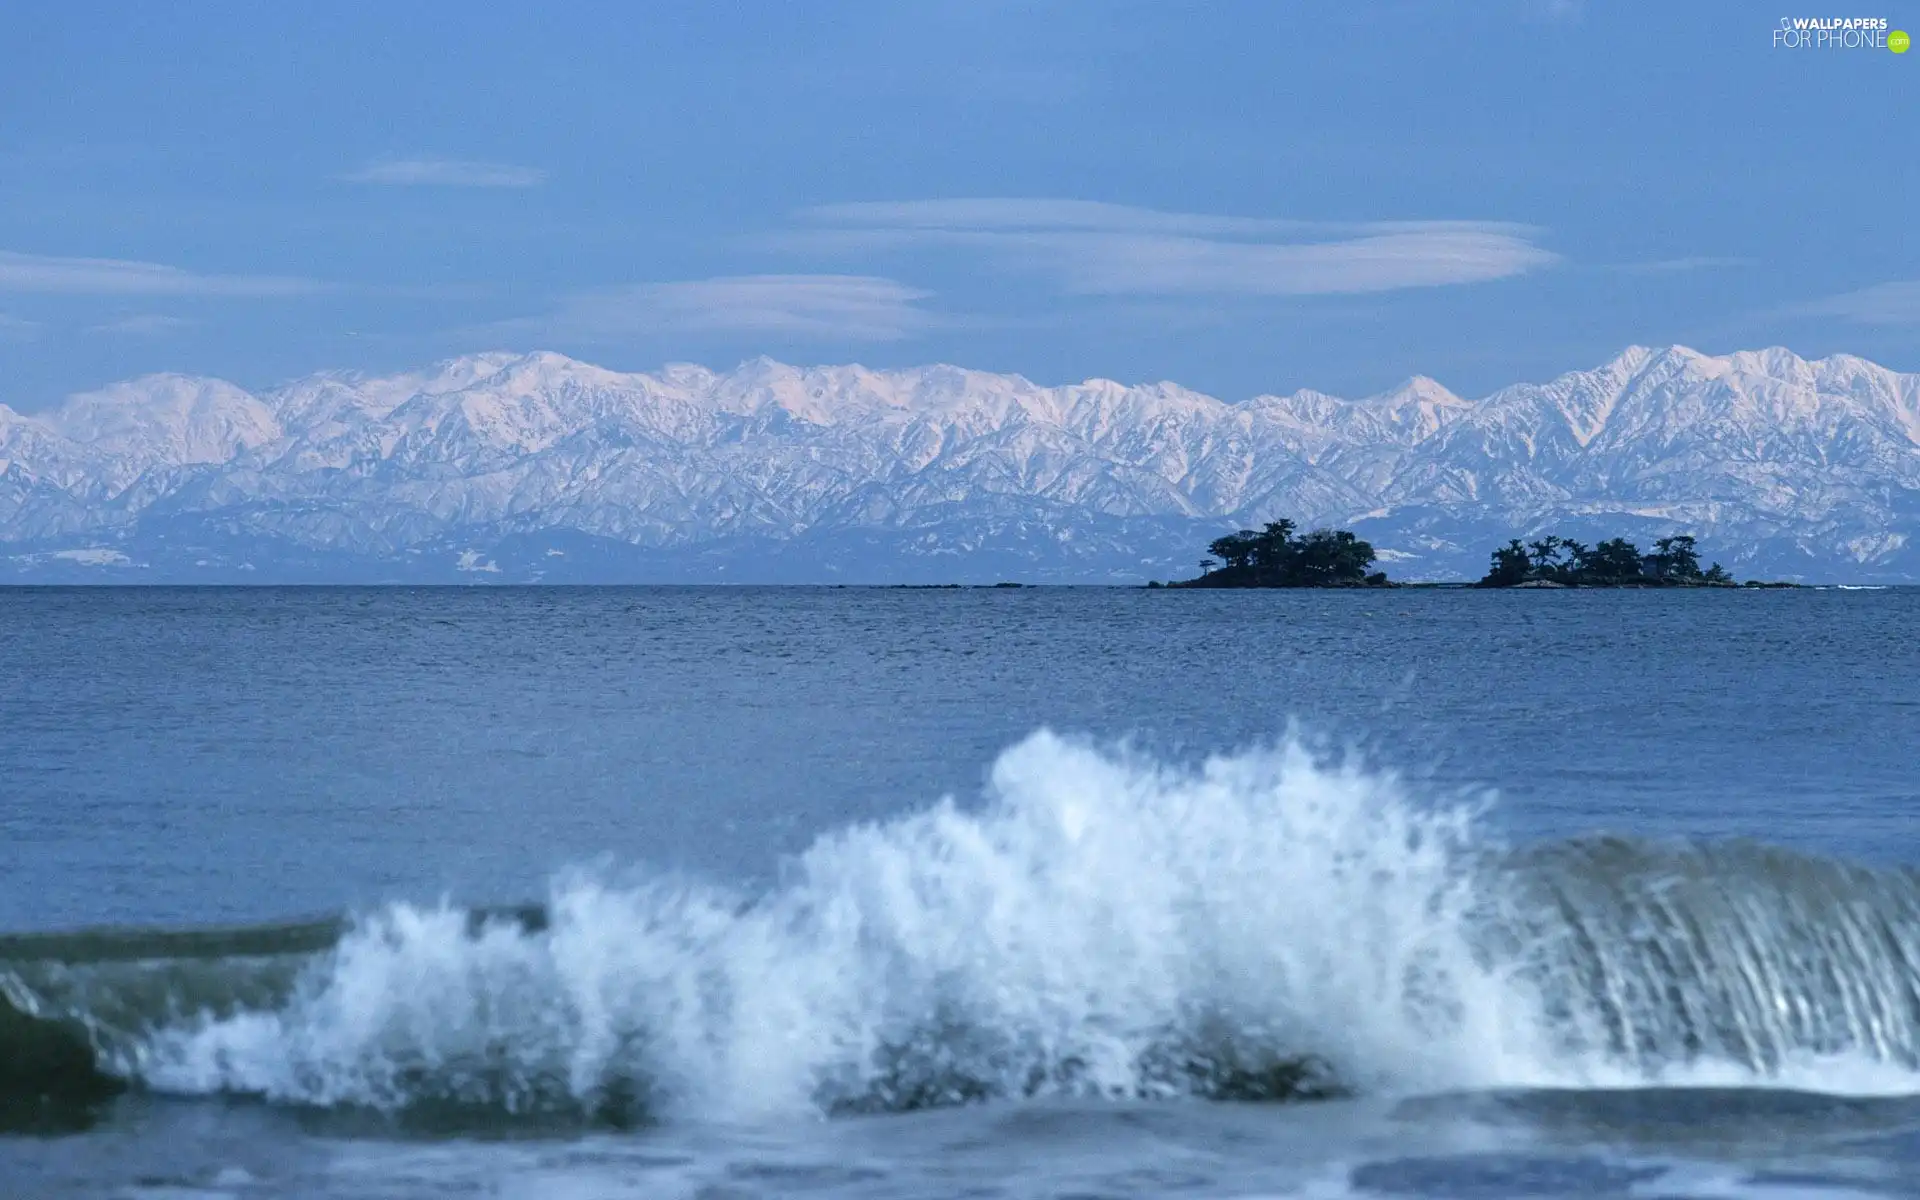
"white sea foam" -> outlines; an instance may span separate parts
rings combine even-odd
[[[1755,1082],[1872,1091],[1914,1091],[1913,1032],[1809,1022],[1810,998],[1749,971],[1781,1006],[1781,1039],[1816,1025],[1826,1039],[1743,1058],[1702,1039],[1715,999],[1641,1017],[1607,996],[1566,998],[1582,970],[1615,971],[1631,954],[1574,961],[1580,938],[1542,936],[1542,917],[1486,930],[1512,904],[1470,807],[1416,804],[1392,775],[1327,761],[1289,743],[1181,767],[1040,732],[1002,755],[980,806],[944,803],[910,816],[823,836],[768,893],[750,897],[674,879],[615,882],[579,873],[555,882],[544,931],[502,922],[475,932],[461,909],[395,906],[371,915],[310,968],[286,1005],[175,1024],[142,1040],[123,1065],[163,1091],[241,1091],[299,1103],[397,1108],[428,1102],[533,1111],[737,1119],[848,1107],[893,1108],[1032,1094],[1147,1096],[1184,1092],[1284,1091],[1300,1073],[1358,1091]],[[1843,1018],[1886,1022],[1849,991]]]

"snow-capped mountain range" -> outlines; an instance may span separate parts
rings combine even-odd
[[[1599,368],[1466,400],[1424,376],[1360,401],[1306,391],[1230,403],[1167,383],[1131,387],[1102,380],[1057,387],[944,365],[886,372],[855,366],[799,368],[759,359],[722,374],[695,365],[627,375],[550,353],[470,355],[390,378],[326,372],[256,394],[217,379],[156,374],[72,397],[56,410],[28,417],[0,404],[0,578],[201,580],[1132,581],[1190,575],[1212,536],[1278,516],[1354,528],[1373,541],[1396,578],[1476,577],[1504,539],[1550,531],[1583,539],[1687,532],[1737,574],[1854,581],[1920,581],[1920,378],[1845,355],[1810,362],[1780,348],[1721,356],[1633,347]]]

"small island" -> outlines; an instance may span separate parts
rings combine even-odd
[[[1643,555],[1634,543],[1618,536],[1590,547],[1571,539],[1550,535],[1525,544],[1517,538],[1493,552],[1489,572],[1476,586],[1487,588],[1518,587],[1735,587],[1734,579],[1716,562],[1705,570],[1701,569],[1694,536],[1682,535],[1657,539],[1654,553]]]
[[[1278,588],[1392,586],[1384,572],[1368,572],[1376,557],[1374,547],[1348,530],[1319,529],[1296,538],[1294,521],[1282,519],[1269,522],[1260,530],[1243,530],[1217,539],[1208,546],[1210,556],[1201,560],[1201,577],[1172,583],[1165,586],[1180,588]]]
[[[1259,530],[1244,529],[1211,542],[1198,579],[1147,584],[1152,588],[1455,587],[1504,588],[1741,587],[1717,561],[1702,569],[1694,536],[1678,535],[1657,539],[1653,553],[1643,554],[1632,541],[1617,536],[1590,546],[1551,534],[1529,542],[1513,539],[1492,553],[1489,573],[1474,584],[1403,584],[1390,581],[1384,572],[1370,570],[1377,556],[1372,545],[1348,530],[1319,529],[1297,537],[1295,522],[1283,519],[1268,522]],[[1799,585],[1749,580],[1744,587],[1794,587]]]

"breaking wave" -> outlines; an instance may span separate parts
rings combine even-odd
[[[1284,743],[1181,767],[1040,732],[1002,755],[981,806],[954,805],[830,833],[790,865],[781,883],[753,896],[679,879],[568,875],[540,908],[489,912],[396,905],[347,921],[171,934],[89,934],[0,938],[0,1107],[107,1094],[124,1083],[166,1093],[243,1095],[332,1109],[624,1125],[667,1118],[888,1111],[1037,1095],[1298,1099],[1344,1093],[1702,1083],[1899,1092],[1920,1090],[1920,880],[1910,871],[1872,869],[1750,844],[1659,844],[1600,838],[1507,850],[1480,833],[1474,804],[1416,804],[1396,778]]]

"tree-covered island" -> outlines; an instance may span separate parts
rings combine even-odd
[[[1549,534],[1531,542],[1515,539],[1492,552],[1489,572],[1474,587],[1678,587],[1737,586],[1718,562],[1702,569],[1694,536],[1679,535],[1657,539],[1653,553],[1643,554],[1633,542],[1619,536],[1591,545]],[[1297,536],[1295,522],[1283,519],[1268,522],[1259,530],[1241,530],[1210,542],[1198,578],[1164,585],[1177,588],[1269,588],[1434,586],[1393,584],[1383,572],[1370,570],[1377,556],[1373,547],[1349,530],[1321,529]],[[1792,586],[1749,582],[1747,586]]]
[[[1548,586],[1585,587],[1734,586],[1734,580],[1717,562],[1702,571],[1694,537],[1685,535],[1657,539],[1654,553],[1643,555],[1635,544],[1623,538],[1611,538],[1591,547],[1573,540],[1551,535],[1527,543],[1515,539],[1492,553],[1489,573],[1478,582],[1479,587]]]
[[[1243,530],[1217,539],[1208,546],[1209,557],[1201,560],[1201,577],[1167,586],[1200,588],[1389,586],[1389,581],[1383,572],[1368,572],[1376,557],[1374,547],[1348,530],[1319,529],[1296,538],[1294,521],[1282,519],[1268,522],[1261,530]]]

